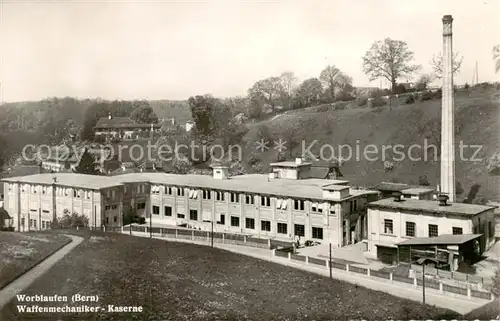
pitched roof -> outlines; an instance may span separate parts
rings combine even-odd
[[[402,211],[407,211],[440,214],[445,214],[463,216],[473,216],[495,208],[494,206],[488,206],[472,204],[458,203],[449,203],[445,206],[441,206],[438,201],[430,200],[424,200],[404,199],[397,202],[390,198],[386,198],[368,204],[368,208],[384,208]]]
[[[382,191],[389,191],[387,192],[394,191],[401,191],[410,188],[411,186],[407,184],[402,183],[382,182],[381,183],[375,186],[376,189]]]
[[[468,234],[458,235],[444,234],[436,237],[426,237],[414,238],[401,242],[396,245],[400,246],[423,245],[459,245],[475,239],[480,237],[483,234]]]
[[[152,124],[138,123],[127,117],[112,117],[110,120],[109,117],[103,117],[98,120],[94,129],[107,128],[150,128]],[[161,128],[161,124],[153,124],[153,128]]]

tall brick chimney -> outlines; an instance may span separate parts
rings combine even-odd
[[[442,94],[442,111],[441,134],[441,171],[440,175],[441,187],[441,192],[448,196],[449,202],[454,202],[456,197],[455,188],[455,155],[454,110],[454,96],[453,73],[453,60],[452,37],[452,25],[453,19],[451,15],[446,15],[442,18],[443,26],[443,61]]]

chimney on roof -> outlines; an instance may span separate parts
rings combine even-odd
[[[392,194],[394,198],[395,203],[396,202],[400,202],[402,201],[401,199],[402,193],[399,191],[397,191]]]
[[[108,119],[112,119],[112,115],[110,111],[108,114]]]
[[[447,203],[449,197],[447,195],[441,194],[438,197],[439,202],[439,206],[445,206],[449,205]]]
[[[216,179],[228,179],[229,177],[229,168],[226,166],[218,164],[214,164],[209,166],[213,169],[213,178]]]

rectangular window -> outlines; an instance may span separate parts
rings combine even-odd
[[[168,195],[172,195],[173,193],[172,187],[170,186],[166,186],[164,187],[165,191],[165,194]]]
[[[323,204],[316,203],[312,203],[311,206],[311,211],[314,212],[321,213],[323,212],[322,205]]]
[[[224,214],[220,214],[220,218],[218,222],[217,223],[217,224],[224,225],[225,225],[225,216]]]
[[[277,223],[277,233],[282,234],[287,234],[287,224],[285,223]]]
[[[269,221],[262,220],[261,223],[261,231],[265,231],[270,232],[271,230],[271,222]]]
[[[384,219],[384,233],[387,234],[393,234],[393,220],[389,219]]]
[[[246,218],[245,221],[245,227],[248,229],[255,229],[255,219],[251,218]]]
[[[198,214],[197,210],[190,210],[190,220],[192,220],[197,221],[198,219]]]
[[[46,188],[44,185],[42,188],[42,194],[46,194]]]
[[[416,230],[416,223],[412,222],[406,222],[406,236],[410,237],[414,237],[416,236],[415,232]]]
[[[231,203],[239,203],[239,194],[235,193],[230,193],[230,199]]]
[[[460,227],[452,227],[452,231],[453,235],[462,235],[463,233],[463,229]]]
[[[117,221],[117,216],[114,216],[113,219],[114,223],[118,222]]]
[[[207,190],[203,190],[203,199],[208,200],[212,199],[211,198],[211,191]]]
[[[111,209],[116,210],[118,207],[118,205],[114,204],[115,205],[111,205]]]
[[[217,191],[216,194],[216,200],[219,201],[223,201],[225,200],[224,193],[225,192]]]
[[[124,194],[128,194],[128,189],[127,185],[124,185]]]
[[[304,237],[305,235],[305,226],[300,224],[294,224],[294,234],[295,236],[299,236]]]
[[[429,237],[434,237],[438,236],[438,226],[434,224],[430,224],[429,223],[428,228]]]
[[[33,222],[33,227],[36,228],[37,228],[37,220],[34,219]]]
[[[178,213],[177,216],[177,218],[184,219],[185,217],[185,215],[180,213]]]
[[[178,187],[177,188],[177,194],[178,196],[182,196],[186,195],[184,193],[184,188]]]
[[[269,207],[271,206],[270,197],[266,196],[261,196],[261,206]]]
[[[172,216],[172,207],[168,206],[164,206],[164,216]]]
[[[154,194],[159,194],[159,190],[160,190],[159,186],[152,186],[151,189],[151,193]]]
[[[335,209],[335,205],[334,203],[330,203],[329,206],[330,214],[334,215],[336,213]]]
[[[305,207],[305,201],[303,200],[294,200],[294,208],[295,210],[299,210],[303,211]]]
[[[245,195],[245,203],[251,205],[255,204],[254,203],[254,196],[252,195]]]
[[[108,225],[109,223],[109,217],[106,217],[105,220],[105,224]]]
[[[160,207],[158,206],[152,206],[152,213],[156,215],[159,215],[160,213]]]
[[[137,209],[145,209],[146,205],[146,203],[144,202],[140,202],[142,203],[137,203]]]
[[[316,227],[312,227],[312,238],[317,239],[323,239],[323,228]]]
[[[231,216],[231,226],[235,227],[239,227],[240,224],[239,221],[240,220],[239,217],[233,216]]]

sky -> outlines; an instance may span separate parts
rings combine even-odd
[[[331,63],[353,78],[354,86],[380,86],[380,79],[371,83],[362,70],[362,57],[374,41],[389,38],[406,41],[414,54],[414,62],[423,65],[422,74],[432,71],[429,62],[433,55],[442,51],[442,15],[453,14],[453,48],[464,57],[461,73],[455,77],[455,84],[471,83],[477,61],[479,81],[500,81],[500,74],[495,75],[492,54],[493,46],[500,43],[500,0],[348,0],[230,1],[50,1],[1,1],[0,38],[0,100],[5,102],[38,100],[48,97],[65,97],[115,99],[186,99],[190,96],[209,93],[217,97],[246,95],[248,89],[258,80],[290,71],[300,80],[318,76],[325,66]]]

